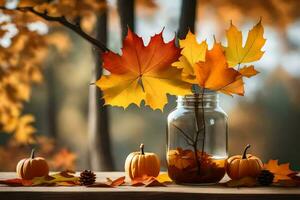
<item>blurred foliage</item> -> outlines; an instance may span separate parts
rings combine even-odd
[[[63,170],[67,169],[74,170],[75,168],[76,155],[68,150],[64,148],[58,150],[54,140],[44,136],[40,136],[36,138],[36,144],[33,146],[24,145],[20,145],[17,140],[11,139],[9,140],[6,145],[0,146],[0,171],[14,171],[17,164],[21,159],[30,157],[31,148],[33,147],[36,148],[37,156],[45,157],[49,165],[51,171],[56,171]]]
[[[24,144],[34,143],[34,134],[35,130],[31,124],[34,120],[33,115],[26,115],[22,116],[23,103],[29,101],[31,93],[31,88],[34,83],[39,83],[43,80],[42,69],[42,65],[47,58],[49,51],[49,46],[55,46],[60,54],[65,54],[70,47],[70,42],[68,36],[64,32],[56,31],[52,31],[47,34],[41,33],[36,29],[32,30],[31,25],[38,22],[43,22],[45,26],[47,22],[36,16],[30,13],[21,12],[13,10],[3,10],[1,15],[3,19],[0,24],[0,38],[5,37],[5,40],[10,40],[9,46],[0,46],[0,132],[15,133],[14,139],[18,142]],[[69,1],[69,0],[56,1],[28,0],[21,0],[18,5],[18,8],[31,7],[36,11],[48,14],[55,17],[64,16],[69,19],[81,23],[82,27],[88,31],[91,31],[95,22],[97,12],[104,9],[106,5],[102,0]],[[16,33],[11,33],[10,27],[14,26]],[[5,7],[5,1],[0,1],[0,6]]]

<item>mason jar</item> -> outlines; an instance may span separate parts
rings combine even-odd
[[[219,105],[219,95],[214,92],[204,92],[206,93],[193,95],[179,96],[177,98],[177,107],[168,116],[167,151],[167,157],[168,173],[170,178],[177,183],[182,184],[186,183],[195,184],[211,184],[219,182],[225,176],[225,161],[228,157],[228,153],[227,149],[228,145],[228,129],[227,116],[226,114]]]

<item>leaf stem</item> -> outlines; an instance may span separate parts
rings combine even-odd
[[[32,159],[34,159],[35,155],[35,149],[32,149],[30,157]]]

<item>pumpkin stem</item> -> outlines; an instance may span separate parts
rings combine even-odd
[[[243,154],[242,159],[247,159],[247,151],[251,146],[249,143],[245,148]]]
[[[35,155],[35,149],[32,149],[31,154],[30,158],[31,156],[31,159],[34,159]]]
[[[144,146],[143,142],[140,146],[140,152],[143,156],[144,154]]]

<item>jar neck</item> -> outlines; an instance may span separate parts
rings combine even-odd
[[[201,107],[208,108],[214,108],[219,106],[219,95],[215,92],[208,92],[210,93],[199,94],[195,94],[182,96],[178,96],[177,99],[177,107],[193,108],[196,106],[199,108],[203,108]]]

